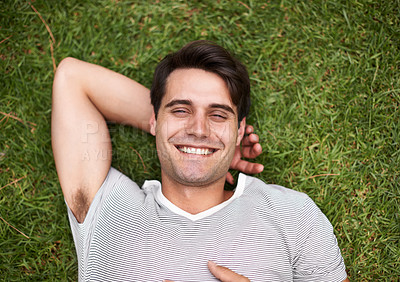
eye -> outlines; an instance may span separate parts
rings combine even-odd
[[[217,122],[221,122],[227,120],[227,114],[220,112],[214,112],[210,114],[211,118],[211,119]]]
[[[171,110],[172,114],[173,114],[178,117],[184,117],[190,113],[188,109],[184,108],[176,108]]]

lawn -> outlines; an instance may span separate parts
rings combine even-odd
[[[70,56],[101,65],[126,75],[149,87],[152,81],[152,73],[159,59],[190,41],[200,39],[212,40],[232,51],[247,65],[251,77],[253,102],[247,123],[253,124],[260,136],[263,152],[256,160],[265,165],[265,170],[258,177],[269,183],[276,183],[308,194],[333,223],[351,281],[397,281],[400,274],[400,109],[400,1],[351,0],[347,1],[226,0],[184,1],[123,1],[115,0],[83,1],[5,0],[0,6],[0,278],[9,281],[32,280],[77,280],[77,262],[65,206],[53,161],[50,136],[51,92],[55,66],[65,57]],[[149,178],[160,178],[153,137],[123,125],[110,125],[114,152],[113,165],[140,183]]]

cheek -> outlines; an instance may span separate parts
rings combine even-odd
[[[219,139],[227,146],[231,143],[235,145],[236,145],[237,137],[237,128],[235,125],[229,124],[222,124],[214,127],[213,126],[213,131],[218,138]]]
[[[174,136],[180,132],[185,128],[185,126],[184,122],[180,121],[170,120],[171,121],[167,121],[159,122],[157,124],[158,126],[156,128],[157,135],[158,135],[162,138],[160,139],[168,140],[169,138]]]

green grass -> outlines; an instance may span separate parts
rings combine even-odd
[[[244,1],[148,1],[49,1],[37,0],[32,4],[42,16],[54,36],[54,44],[46,27],[29,3],[22,1],[4,1],[0,7],[0,215],[4,220],[0,220],[0,278],[9,281],[32,280],[77,280],[77,263],[64,202],[58,182],[51,150],[50,122],[53,69],[51,45],[55,62],[59,63],[64,57],[71,56],[107,67],[133,78],[147,86],[151,85],[152,73],[159,59],[191,40],[202,39],[213,40],[231,50],[248,66],[252,83],[253,106],[249,121],[259,133],[264,152],[257,160],[265,165],[265,171],[258,176],[267,182],[280,184],[309,194],[332,222],[352,281],[397,281],[400,274],[400,221],[399,217],[400,183],[400,2],[363,0],[337,1]],[[113,164],[139,182],[149,178],[159,178],[159,168],[152,137],[127,127],[113,125],[111,129],[114,149]],[[132,148],[139,152],[146,167],[145,171],[139,157]],[[28,238],[12,228],[8,224],[25,234]]]

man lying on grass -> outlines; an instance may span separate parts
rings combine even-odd
[[[52,142],[57,171],[66,202],[79,263],[79,279],[91,281],[161,281],[165,279],[176,281],[249,281],[347,281],[345,267],[331,224],[310,198],[304,194],[276,185],[268,185],[256,178],[240,174],[234,191],[224,191],[225,180],[232,182],[232,177],[227,175],[229,167],[253,174],[263,171],[263,165],[242,161],[239,146],[242,140],[244,157],[254,158],[261,153],[261,147],[251,127],[245,127],[250,104],[250,86],[248,74],[245,67],[220,46],[204,41],[191,42],[177,52],[164,58],[156,68],[151,91],[131,79],[101,67],[70,58],[63,60],[58,68],[53,87]],[[141,188],[125,175],[111,167],[111,146],[106,120],[128,124],[154,134],[161,170],[161,181],[146,181]]]

